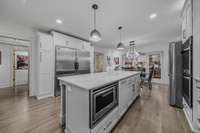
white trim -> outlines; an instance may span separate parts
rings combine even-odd
[[[31,46],[31,42],[29,40],[25,40],[17,38],[7,36],[1,35],[0,36],[0,43],[10,44],[10,45],[25,46],[30,47]]]
[[[52,94],[47,94],[49,95],[38,96],[36,97],[38,101],[39,100],[46,98],[53,97],[55,96]]]
[[[184,108],[183,107],[183,111],[185,115],[190,128],[192,131],[192,132],[196,133],[192,123],[190,119],[186,109]]]
[[[192,119],[193,115],[192,112],[193,114],[192,110],[186,102],[184,98],[183,99],[183,111],[185,115],[190,128],[192,131],[193,132],[195,133],[195,128],[194,128]]]

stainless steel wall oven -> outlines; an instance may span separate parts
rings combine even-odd
[[[111,84],[110,84],[106,86],[100,87],[102,88],[95,89],[90,91],[90,128],[92,128],[98,123],[110,112],[117,106],[119,101],[118,94],[118,82],[116,82]]]
[[[193,42],[193,37],[191,36],[183,45],[182,51],[183,63],[183,74],[187,76],[189,76],[193,74],[192,67],[193,66],[192,63],[193,63],[192,60],[193,54],[192,56],[193,52],[193,46],[192,48]]]
[[[188,105],[192,108],[193,91],[193,83],[192,85],[193,77],[193,37],[191,36],[183,45],[182,51],[183,63],[183,96]]]

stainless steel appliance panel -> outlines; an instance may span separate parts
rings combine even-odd
[[[78,50],[77,53],[78,58],[79,66],[78,72],[81,73],[89,73],[90,71],[90,52],[86,51],[84,51]]]
[[[104,86],[100,88],[95,89],[90,91],[90,128],[94,128],[97,124],[98,123],[111,111],[117,106],[119,102],[118,93],[118,82],[116,82],[109,85],[105,86]]]
[[[56,63],[55,61],[56,65],[56,73],[61,74],[67,73],[71,73],[75,72],[74,66],[74,62],[76,53],[77,52],[73,49],[68,48],[56,47]]]
[[[180,42],[174,42],[169,44],[169,83],[170,81],[169,90],[169,103],[170,105],[182,108],[182,59],[181,48],[182,43]]]
[[[188,105],[192,108],[193,104],[192,106],[193,100],[193,83],[192,85],[193,79],[193,58],[192,60],[193,56],[193,36],[192,36],[190,37],[189,37],[187,41],[183,44],[182,48],[183,64],[183,96]]]

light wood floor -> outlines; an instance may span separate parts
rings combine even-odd
[[[152,92],[148,91],[148,89],[144,89],[144,94],[132,105],[130,109],[127,113],[112,132],[113,133],[190,133],[189,127],[187,123],[184,115],[182,111],[178,109],[173,108],[168,105],[168,94],[166,86],[154,85]],[[0,89],[0,133],[63,133],[63,131],[59,125],[59,116],[60,98],[49,98],[41,100],[37,100],[34,98],[28,98],[23,95],[11,95],[4,93]]]
[[[113,133],[191,133],[190,129],[183,112],[182,111],[182,110],[171,107],[168,104],[168,90],[167,86],[159,85],[153,85],[153,89],[154,90],[150,91],[146,88],[144,91],[143,95],[133,104],[127,113],[119,123],[113,131]]]

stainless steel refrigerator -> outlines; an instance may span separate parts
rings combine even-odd
[[[61,89],[60,91],[60,89],[58,77],[68,76],[82,74],[90,73],[90,52],[88,51],[81,50],[68,48],[64,47],[56,47],[56,49],[55,54],[56,52],[55,59],[55,96],[60,96]]]
[[[169,105],[177,107],[182,108],[182,97],[183,99],[182,90],[182,70],[183,72],[182,65],[182,53],[181,55],[182,47],[182,43],[181,41],[179,42],[173,42],[169,44],[169,77]]]

